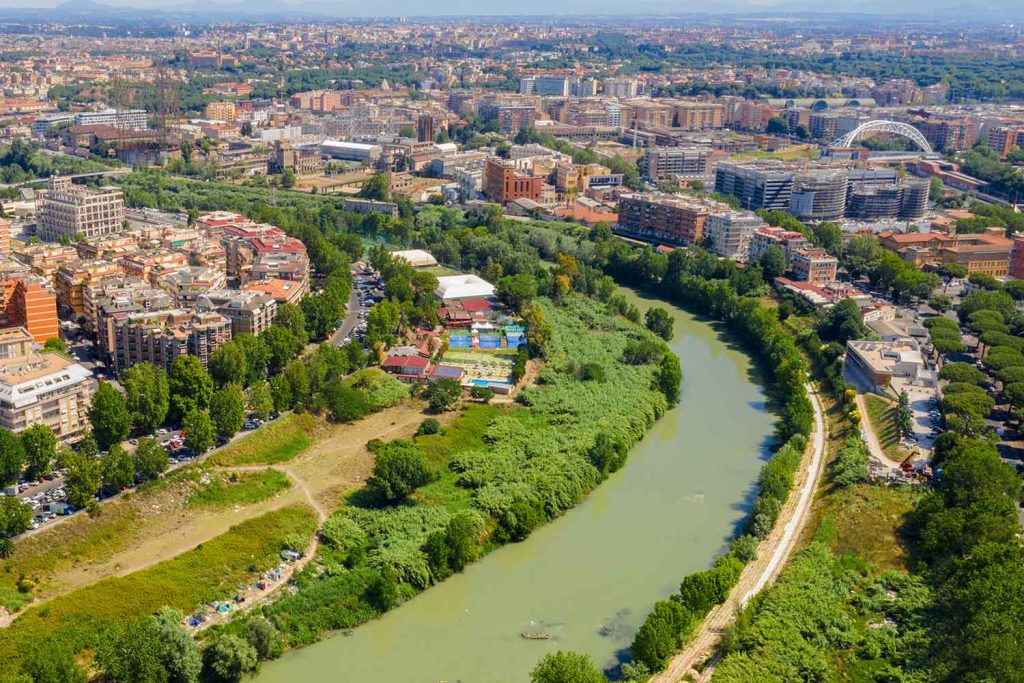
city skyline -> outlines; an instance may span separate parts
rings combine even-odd
[[[407,0],[386,0],[369,5],[351,2],[338,3],[315,0],[256,0],[251,2],[238,0],[212,0],[205,2],[190,0],[107,0],[103,2],[63,2],[59,0],[0,0],[0,11],[72,16],[118,14],[130,9],[168,15],[190,14],[196,17],[259,17],[280,19],[368,17],[436,17],[509,16],[509,7],[495,3],[493,8],[468,0],[445,0],[428,4]],[[605,0],[584,3],[572,0],[557,15],[552,15],[550,4],[538,0],[526,0],[516,6],[515,16],[559,18],[582,11],[591,16],[701,16],[708,17],[744,14],[755,16],[837,16],[835,7],[807,0],[727,0],[719,3],[710,11],[705,3],[689,0],[680,3],[667,0],[646,0],[626,6]],[[955,17],[987,22],[1008,23],[1024,16],[1024,7],[1012,0],[988,0],[978,3],[969,3],[958,0],[939,2],[916,0],[895,4],[876,0],[854,0],[843,7],[842,15],[868,15],[936,19]]]

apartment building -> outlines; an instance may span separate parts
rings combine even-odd
[[[928,118],[910,121],[936,150],[952,150],[961,151],[970,147],[974,143],[975,131],[974,121],[967,118]]]
[[[196,309],[200,311],[211,311],[221,314],[231,322],[231,331],[233,337],[243,333],[258,335],[271,325],[276,315],[278,304],[274,297],[269,294],[258,291],[232,290],[217,289],[200,294],[195,301]]]
[[[0,258],[7,258],[11,257],[10,230],[10,223],[0,216]]]
[[[9,327],[0,329],[0,360],[27,356],[31,353],[34,340],[30,332],[25,327]]]
[[[26,265],[34,273],[42,276],[49,282],[53,284],[58,267],[80,256],[75,247],[58,243],[37,243],[35,244],[24,244],[13,248],[13,256],[17,261]]]
[[[712,172],[713,149],[699,147],[652,147],[645,151],[641,169],[643,177],[656,180],[673,177],[692,178],[710,177]]]
[[[797,280],[809,282],[817,285],[835,282],[838,265],[838,260],[826,253],[822,248],[804,247],[793,251],[789,262],[789,266]]]
[[[1020,148],[1024,148],[1024,123],[1019,122],[1012,125],[999,126],[988,130],[987,137],[988,146],[999,154],[1001,158],[1005,158],[1015,147]]]
[[[531,172],[523,172],[515,162],[498,159],[488,159],[484,170],[482,190],[488,199],[503,205],[516,199],[525,198],[540,203],[544,178]]]
[[[688,130],[697,130],[720,129],[724,124],[724,107],[720,104],[709,102],[682,102],[674,105],[674,123],[676,127]]]
[[[90,371],[62,354],[32,352],[26,355],[0,359],[0,427],[12,433],[19,433],[37,424],[42,424],[50,428],[61,443],[72,444],[80,440],[89,427],[87,412],[96,387]]]
[[[708,217],[714,213],[724,213],[729,211],[729,206],[708,200],[686,200],[670,195],[657,193],[626,194],[620,198],[618,223],[621,230],[631,235],[670,243],[687,245],[699,242],[705,234],[705,228]]]
[[[567,97],[571,94],[572,82],[570,78],[566,76],[530,76],[520,79],[520,86],[519,90],[520,94],[534,94],[538,95]]]
[[[734,196],[740,200],[741,207],[748,210],[766,209],[788,210],[793,187],[794,173],[790,168],[780,164],[748,164],[732,162],[719,162],[715,170],[715,191],[721,194]]]
[[[201,295],[212,290],[219,290],[225,287],[227,283],[225,271],[199,266],[181,268],[162,274],[155,278],[154,284],[168,293],[177,307],[192,306]]]
[[[309,262],[305,246],[301,241],[291,237],[275,226],[254,223],[241,216],[242,220],[229,222],[212,219],[217,225],[225,252],[227,277],[243,284],[249,281],[270,278],[290,280],[299,283],[303,290],[308,289],[309,277]]]
[[[101,125],[130,130],[143,130],[147,128],[147,115],[145,110],[124,110],[106,109],[101,111],[79,112],[74,115],[75,126],[93,125]]]
[[[63,237],[71,239],[80,234],[87,239],[120,231],[124,220],[124,204],[122,190],[115,188],[94,189],[74,185],[69,177],[51,177],[47,190],[40,192],[36,202],[36,234],[44,240],[54,242]]]
[[[752,263],[759,262],[766,251],[773,246],[777,246],[782,250],[788,267],[793,253],[809,244],[803,233],[766,225],[756,230],[752,236],[748,251],[748,261]]]
[[[639,91],[639,84],[636,79],[628,78],[612,78],[603,80],[602,84],[603,88],[603,93],[605,96],[626,99],[636,97]]]
[[[59,311],[66,316],[77,318],[85,316],[84,288],[90,281],[111,276],[123,275],[124,271],[117,261],[100,259],[86,261],[74,260],[59,267],[55,275],[55,292]]]
[[[197,357],[204,367],[208,367],[209,358],[215,350],[231,339],[231,322],[219,313],[173,309],[168,310],[130,314],[126,313],[115,314],[112,319],[114,345],[111,351],[111,359],[117,372],[121,372],[139,362],[148,362],[168,370],[179,355],[191,355]]]
[[[278,305],[287,303],[298,304],[304,294],[304,290],[299,283],[286,280],[269,278],[262,280],[254,280],[243,284],[242,291],[260,292],[268,295],[276,301]]]
[[[205,112],[205,118],[210,120],[226,122],[234,122],[237,117],[237,108],[235,102],[229,101],[220,101],[216,102],[211,102],[206,105]]]
[[[789,212],[799,219],[814,221],[839,219],[843,217],[846,205],[848,182],[847,174],[841,170],[832,171],[814,171],[798,174],[794,178],[789,203]]]
[[[57,315],[56,298],[47,281],[40,277],[31,275],[18,278],[6,307],[5,317],[9,324],[26,328],[36,343],[43,344],[49,338],[59,337],[59,321]]]
[[[741,262],[747,261],[750,243],[755,232],[765,225],[760,217],[749,213],[732,211],[721,213],[714,213],[709,215],[705,223],[704,234],[713,252],[720,256]]]

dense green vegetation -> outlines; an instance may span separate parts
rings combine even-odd
[[[201,604],[233,595],[239,583],[252,579],[254,575],[279,564],[279,551],[294,544],[297,538],[306,543],[314,530],[315,516],[307,507],[289,507],[243,522],[228,532],[173,559],[127,576],[107,579],[30,609],[0,633],[0,659],[3,675],[12,675],[21,670],[34,674],[35,680],[49,681],[72,680],[66,677],[40,678],[35,673],[49,664],[40,657],[68,663],[67,670],[74,671],[70,661],[83,650],[97,648],[110,628],[124,625],[166,606],[188,611]]]
[[[0,147],[0,183],[18,183],[58,175],[67,175],[109,170],[111,166],[95,161],[91,161],[64,154],[46,155],[39,151],[39,144],[18,137],[8,147]],[[115,160],[112,165],[119,165]]]
[[[345,506],[322,525],[320,555],[296,578],[300,591],[260,610],[291,646],[315,641],[326,629],[354,626],[462,568],[466,562],[500,544],[525,539],[534,528],[579,502],[607,473],[620,466],[629,447],[641,437],[668,405],[664,393],[655,386],[666,352],[654,335],[620,317],[605,304],[569,293],[558,303],[543,299],[534,302],[551,328],[545,365],[536,386],[523,391],[520,405],[504,407],[480,403],[469,406],[451,425],[431,435],[431,428],[409,440],[373,445],[379,459],[368,487],[349,496]],[[662,349],[649,362],[633,365],[619,362],[627,345],[642,340]],[[590,362],[604,368],[603,381],[582,378],[579,367]],[[608,391],[619,397],[614,406],[605,400]],[[243,628],[240,624],[230,624],[227,631]]]

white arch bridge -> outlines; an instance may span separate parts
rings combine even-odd
[[[927,155],[934,155],[934,150],[918,129],[906,123],[887,120],[873,120],[864,123],[848,133],[836,139],[831,143],[829,147],[840,148],[849,147],[859,138],[869,133],[882,132],[899,135],[912,141]]]

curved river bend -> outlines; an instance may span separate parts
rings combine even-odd
[[[724,547],[751,506],[755,481],[774,425],[762,390],[752,381],[749,357],[727,345],[713,329],[680,309],[624,291],[643,310],[652,303],[667,308],[676,319],[672,348],[682,360],[684,379],[680,405],[666,414],[633,450],[626,465],[561,518],[535,531],[525,542],[504,547],[386,615],[354,630],[350,636],[337,635],[266,664],[256,679],[259,683],[318,681],[341,683],[523,683],[539,657],[560,649],[588,653],[600,667],[613,667],[653,603],[674,591],[683,575],[705,568]],[[548,631],[551,640],[523,640],[521,631]]]

